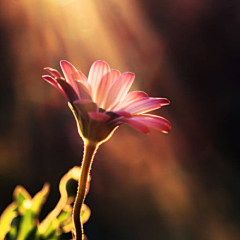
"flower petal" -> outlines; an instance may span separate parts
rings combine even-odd
[[[151,111],[159,108],[162,106],[167,105],[170,103],[168,99],[164,98],[144,98],[140,99],[136,102],[131,105],[128,106],[128,107],[121,109],[129,112],[132,114],[139,114]]]
[[[66,80],[72,87],[79,96],[78,87],[76,81],[82,81],[82,79],[77,69],[70,63],[64,60],[60,61],[60,64]]]
[[[99,121],[106,121],[110,119],[110,116],[105,113],[97,112],[88,112],[88,115],[93,119]]]
[[[131,118],[140,121],[146,125],[147,126],[151,128],[153,128],[163,132],[164,133],[168,133],[170,131],[171,127],[170,122],[166,119],[160,116],[147,114],[142,114],[144,115],[136,115]]]
[[[99,84],[97,92],[96,101],[99,107],[105,109],[106,96],[108,95],[109,89],[114,81],[114,80],[120,76],[120,72],[116,70],[112,69],[110,69],[112,70],[105,75],[103,77]]]
[[[56,87],[58,86],[58,84],[56,80],[52,77],[48,75],[44,75],[41,77],[49,83]]]
[[[129,112],[121,110],[117,111],[114,111],[114,113],[120,116],[127,118],[131,118],[132,116],[133,115],[129,113]]]
[[[58,78],[62,78],[61,74],[55,69],[48,67],[47,67],[43,69],[47,71],[55,77]]]
[[[106,102],[105,103],[105,109],[111,111],[111,110],[115,105],[123,100],[131,86],[134,80],[135,76],[133,73],[127,72],[119,76],[112,84],[109,90],[109,91]]]
[[[80,78],[84,85],[86,85],[88,83],[88,79],[87,78],[82,72],[78,70],[78,73]]]
[[[77,111],[80,116],[82,117],[89,118],[89,117],[88,113],[91,112],[95,112],[99,109],[98,108],[97,104],[91,101],[87,100],[77,100],[72,103],[72,104]]]
[[[116,105],[113,109],[114,111],[122,109],[127,107],[140,99],[144,98],[148,98],[149,100],[149,96],[144,92],[142,91],[131,91],[133,92],[129,92],[123,100],[123,101]]]
[[[91,86],[92,94],[92,98],[96,103],[97,97],[98,94],[102,95],[101,94],[101,89],[99,90],[98,91],[99,85],[105,75],[110,72],[110,68],[108,64],[106,62],[102,61],[96,61],[96,63],[95,61],[91,67],[88,78],[89,85]]]
[[[92,100],[89,90],[86,86],[87,85],[85,85],[80,81],[76,81],[78,89],[78,93],[79,93],[81,99],[87,99]]]
[[[145,124],[144,123],[144,122],[138,119],[132,118],[124,118],[120,121],[123,123],[125,123],[139,131],[143,133],[148,134],[150,131],[147,125]]]
[[[71,103],[80,98],[78,96],[77,94],[70,84],[68,83],[64,80],[60,79],[56,79],[56,80],[59,84],[67,96],[69,100],[70,103],[71,101]]]
[[[52,77],[47,75],[43,75],[42,78],[55,87],[60,91],[62,95],[68,99],[67,95],[66,94],[63,89],[59,86],[58,82]]]
[[[121,74],[118,70],[114,69],[111,69],[111,79],[110,77],[111,81],[110,79],[111,85]]]

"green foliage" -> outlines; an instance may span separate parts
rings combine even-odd
[[[28,192],[21,186],[16,187],[13,194],[13,202],[5,209],[0,218],[0,240],[62,240],[66,239],[66,234],[72,231],[73,227],[72,218],[72,205],[76,192],[77,180],[76,176],[80,173],[80,168],[75,167],[65,174],[61,180],[59,186],[61,196],[56,206],[41,223],[39,220],[39,214],[43,205],[45,202],[49,193],[50,188],[49,184],[44,184],[43,188],[32,198]],[[90,209],[85,205],[83,205],[81,217],[84,224],[90,216]],[[72,189],[70,195],[68,189],[70,188],[75,188],[75,195]]]

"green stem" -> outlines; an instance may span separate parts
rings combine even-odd
[[[84,144],[84,154],[82,162],[81,170],[79,179],[78,190],[74,205],[73,212],[73,218],[75,229],[75,239],[78,240],[84,240],[84,235],[83,228],[81,220],[81,215],[80,217],[82,205],[84,201],[86,192],[88,178],[94,156],[98,148],[99,143],[90,141],[85,139]]]

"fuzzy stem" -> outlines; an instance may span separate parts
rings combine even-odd
[[[73,211],[73,220],[75,228],[75,239],[78,240],[84,240],[83,226],[82,225],[81,218],[80,213],[81,215],[81,210],[85,197],[88,178],[94,156],[98,148],[99,143],[90,141],[85,139],[84,142],[84,154],[82,162],[81,170],[79,179],[77,195],[75,201]]]

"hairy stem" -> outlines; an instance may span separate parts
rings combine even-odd
[[[84,143],[84,154],[82,162],[81,170],[79,180],[77,195],[75,201],[73,211],[73,219],[75,230],[75,239],[78,240],[84,240],[84,235],[83,228],[81,220],[81,215],[80,217],[82,205],[84,201],[86,192],[88,178],[94,156],[98,148],[98,143],[87,140],[85,140]]]

